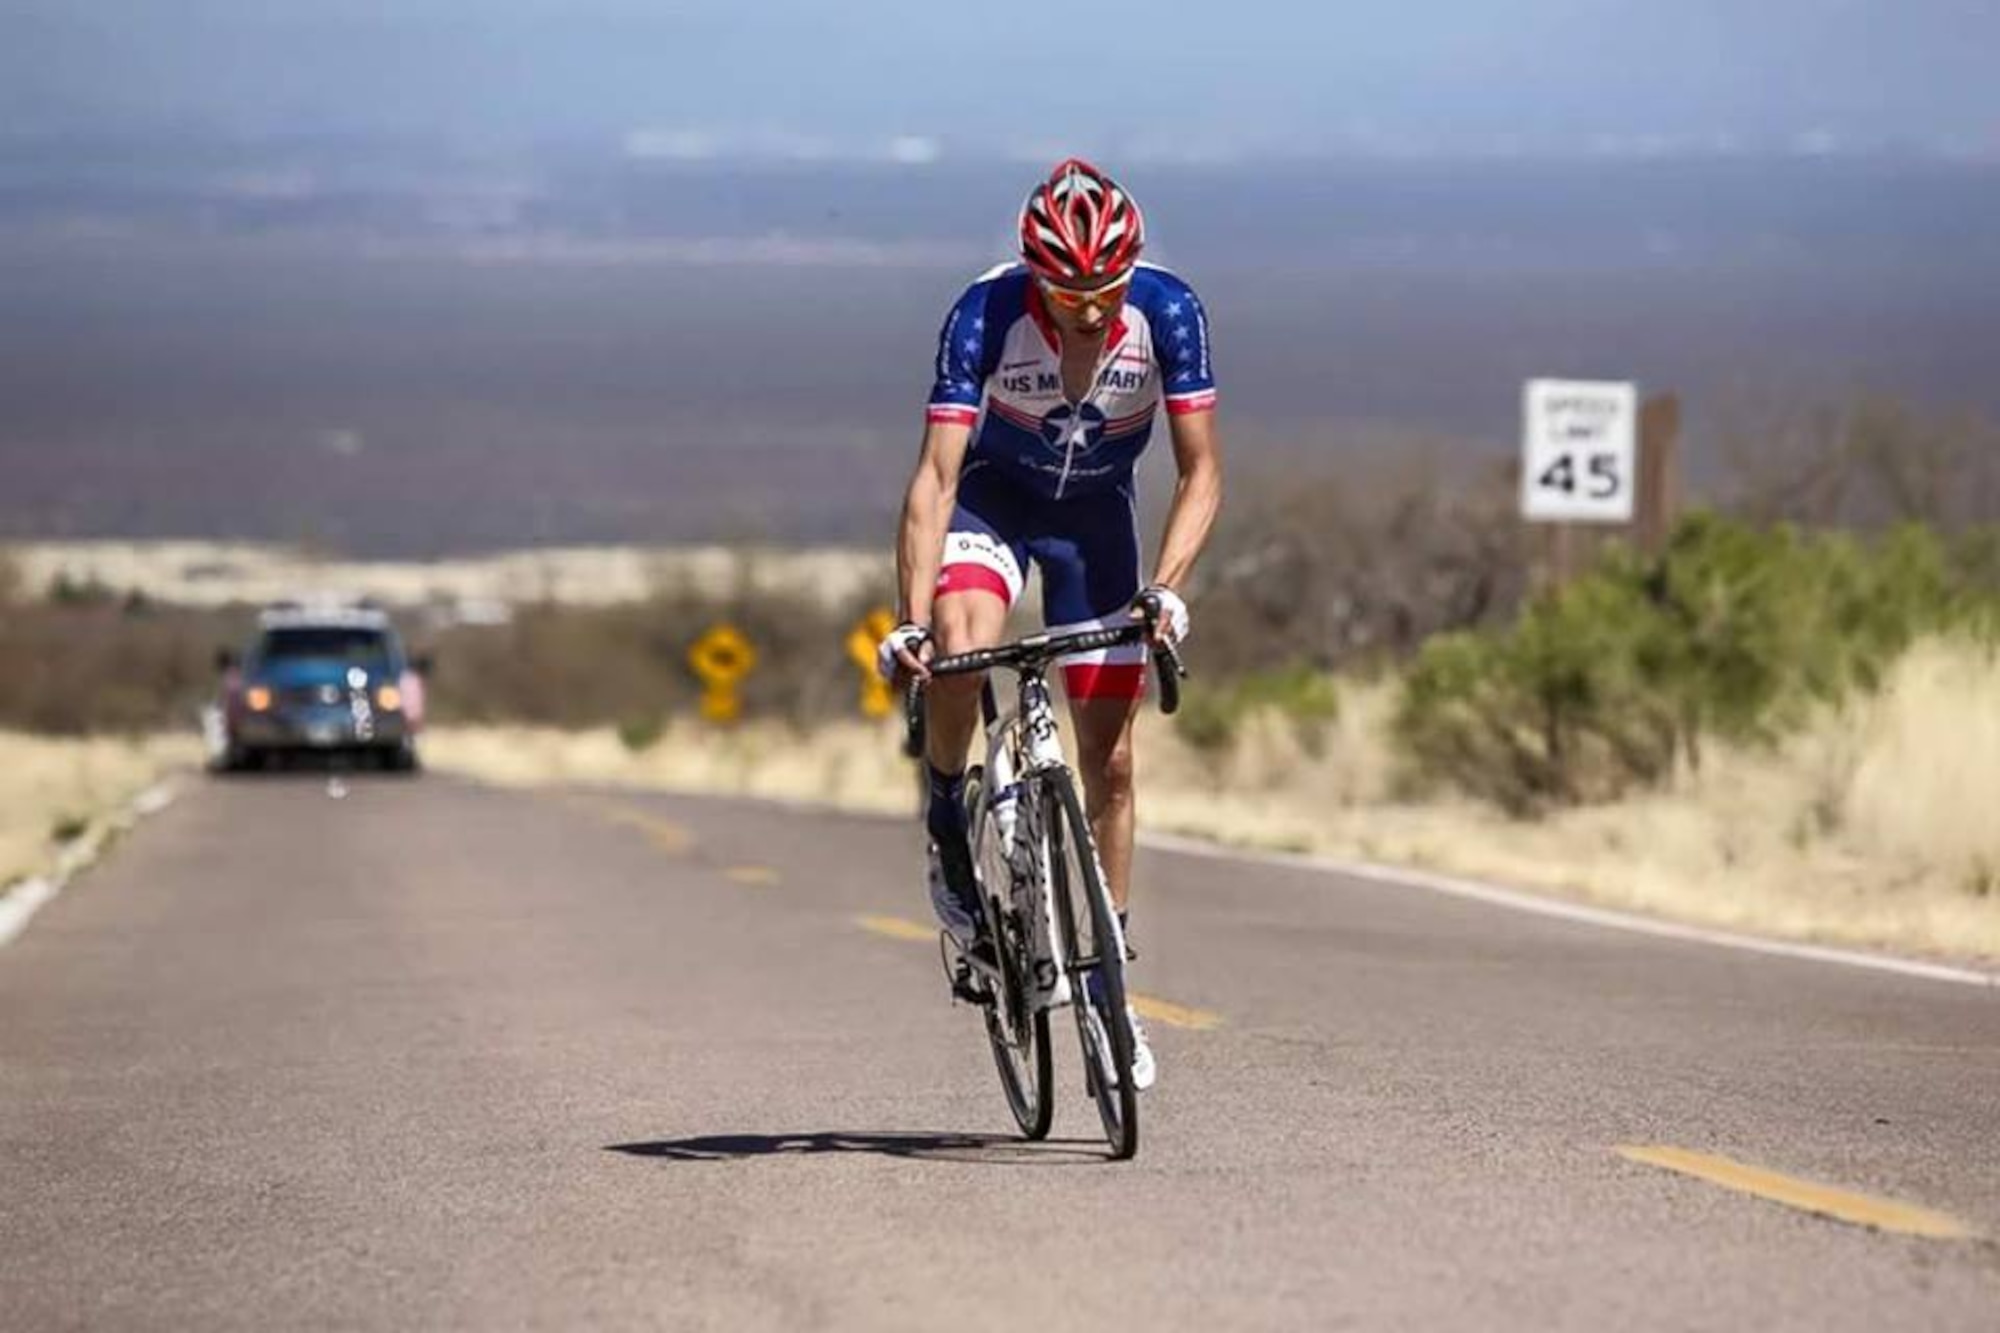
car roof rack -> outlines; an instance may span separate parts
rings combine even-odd
[[[386,610],[372,598],[357,599],[343,596],[319,595],[283,599],[267,604],[259,613],[258,622],[261,628],[284,628],[317,626],[386,629],[390,628],[391,622]]]

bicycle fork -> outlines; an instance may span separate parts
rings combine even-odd
[[[1040,775],[1066,766],[1047,683],[1038,672],[1021,680],[1021,711],[1011,737],[1018,752],[1020,776],[1009,775],[1017,797],[1005,844],[1012,883],[1011,902],[1029,927],[1033,984],[1038,1008],[1053,1009],[1070,1003],[1061,936],[1056,926],[1053,881],[1054,867],[1049,864],[1049,843],[1045,834],[1042,792],[1030,785]],[[1007,768],[1014,769],[1014,755],[1007,755]]]

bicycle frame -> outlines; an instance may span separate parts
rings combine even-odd
[[[1037,924],[1033,965],[1037,1007],[1056,1007],[1062,1002],[1057,984],[1062,970],[1047,865],[1038,797],[1032,788],[1035,778],[1068,768],[1044,665],[1030,664],[1019,667],[1016,701],[1011,711],[999,709],[990,679],[983,693],[986,729],[986,755],[983,803],[990,809],[1002,809],[1001,802],[1012,802],[1012,817],[990,821],[975,816],[971,822],[974,864],[988,864],[986,839],[996,834],[1007,842],[999,850],[1013,881],[1006,889],[1017,896],[1025,882],[1034,889],[1038,902],[1019,904]]]

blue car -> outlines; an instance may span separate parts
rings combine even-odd
[[[242,654],[225,651],[217,659],[223,673],[214,761],[224,772],[264,768],[272,759],[305,753],[350,755],[389,770],[411,772],[419,767],[417,742],[423,719],[423,661],[411,661],[386,613],[368,606],[313,608],[287,604],[262,612],[254,640]]]

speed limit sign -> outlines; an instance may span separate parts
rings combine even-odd
[[[1524,394],[1522,512],[1529,521],[1627,523],[1633,520],[1636,483],[1638,396],[1635,384],[1537,379],[1526,382]]]

